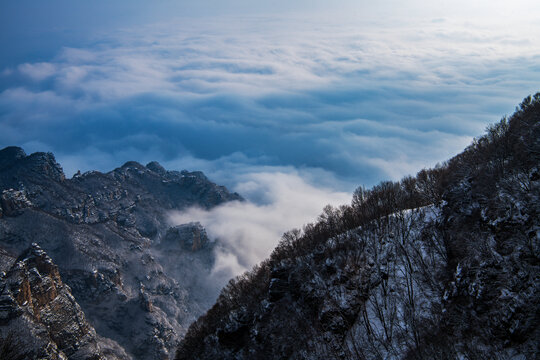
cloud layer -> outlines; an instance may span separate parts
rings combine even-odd
[[[66,47],[51,61],[27,62],[0,71],[0,146],[21,145],[28,151],[54,151],[69,175],[77,170],[110,169],[127,160],[155,160],[181,167],[198,165],[217,181],[230,181],[229,167],[246,174],[260,168],[301,169],[306,173],[323,172],[338,180],[343,189],[350,190],[356,185],[369,185],[387,178],[395,179],[445,159],[461,149],[490,122],[511,111],[521,98],[535,91],[540,80],[540,48],[534,36],[535,24],[512,27],[437,19],[421,22],[392,22],[334,23],[265,17],[245,19],[228,17],[210,21],[188,20],[116,32],[84,48]]]
[[[503,1],[461,2],[441,16],[440,3],[383,1],[377,3],[348,0],[338,2],[353,20],[334,16],[326,2],[316,0],[323,17],[263,16],[178,19],[174,21],[162,14],[173,2],[154,4],[138,1],[127,9],[156,9],[152,19],[169,19],[156,24],[111,31],[79,46],[73,32],[112,29],[103,24],[125,11],[121,5],[98,1],[104,16],[95,25],[88,20],[98,10],[62,0],[38,6],[27,0],[7,5],[0,14],[0,31],[11,35],[0,40],[7,53],[0,69],[0,146],[19,145],[27,151],[53,151],[69,176],[79,170],[109,170],[130,159],[144,163],[157,160],[170,169],[202,170],[214,181],[227,185],[252,201],[244,203],[229,203],[208,212],[196,209],[171,216],[172,223],[201,221],[212,236],[221,240],[213,276],[219,283],[247,269],[267,256],[285,231],[313,220],[325,205],[349,202],[347,193],[360,184],[368,186],[385,179],[396,179],[451,157],[482,132],[486,125],[513,111],[523,97],[540,89],[540,30],[533,2],[521,1],[507,5]],[[211,1],[217,13],[250,5],[264,13],[274,7],[300,10],[313,5],[313,1],[281,1],[263,6],[243,0]],[[208,2],[187,1],[185,11],[205,12]],[[33,49],[23,61],[15,52],[19,46]],[[118,23],[132,25],[146,16],[139,15]],[[53,56],[47,55],[60,43],[66,45]],[[42,34],[40,39],[23,35],[25,31]],[[55,13],[52,17],[42,16],[41,10]],[[17,43],[17,39],[34,39],[27,43]],[[57,30],[42,31],[58,24]]]
[[[328,204],[338,205],[350,202],[349,194],[313,186],[304,181],[299,174],[278,172],[260,173],[243,175],[235,189],[252,201],[226,203],[209,211],[193,208],[181,213],[172,213],[170,219],[172,224],[181,224],[199,220],[207,230],[210,237],[219,240],[219,245],[216,250],[217,260],[211,275],[212,281],[217,283],[219,289],[230,278],[252,268],[256,264],[268,257],[277,244],[284,232],[315,220],[323,207]]]

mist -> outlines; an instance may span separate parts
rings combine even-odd
[[[268,257],[279,241],[283,233],[293,228],[298,228],[307,223],[315,220],[325,205],[330,204],[335,206],[350,202],[350,194],[312,185],[297,172],[262,172],[245,174],[234,189],[247,199],[242,202],[238,201],[226,203],[210,210],[191,208],[181,212],[174,212],[170,214],[171,225],[178,225],[198,220],[205,227],[210,238],[217,241],[215,252],[216,260],[210,275],[215,285],[221,287],[231,278],[251,269],[255,265]]]

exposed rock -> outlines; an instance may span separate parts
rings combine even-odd
[[[27,156],[21,148],[11,147],[0,151],[0,246],[15,254],[21,253],[33,242],[38,242],[54,261],[64,282],[69,285],[73,296],[84,312],[86,318],[98,334],[120,344],[130,357],[140,359],[161,359],[174,349],[190,323],[210,306],[218,291],[207,279],[214,260],[211,243],[201,225],[189,224],[183,227],[190,235],[168,242],[164,239],[170,227],[168,221],[169,211],[186,209],[190,205],[208,209],[225,201],[242,200],[238,194],[232,194],[225,188],[212,183],[201,172],[167,171],[155,162],[146,167],[136,162],[129,162],[107,174],[95,171],[77,175],[67,180],[52,154],[36,153]],[[39,297],[39,289],[32,293]]]
[[[193,223],[183,224],[169,228],[163,239],[163,246],[168,246],[175,245],[187,250],[197,251],[209,245],[210,241],[204,228],[199,222],[191,222]]]
[[[288,277],[290,269],[287,268],[281,269],[274,268],[272,272],[268,291],[268,298],[270,302],[274,302],[284,297],[290,290],[290,286]]]
[[[21,159],[23,159],[27,156],[23,149],[14,146],[10,146],[0,150],[0,170],[6,169],[10,167]]]
[[[32,206],[32,203],[28,200],[26,196],[25,191],[19,191],[11,189],[3,190],[0,200],[0,217],[5,216],[16,216],[21,214],[23,209]]]
[[[160,175],[164,175],[166,174],[166,170],[165,169],[162,165],[155,161],[148,163],[146,166],[148,169]]]
[[[145,289],[143,284],[141,284],[139,292],[139,301],[142,308],[145,312],[152,312],[153,310],[153,305],[149,295],[145,292]]]
[[[2,338],[6,338],[8,334],[15,335],[21,343],[21,350],[27,358],[68,359],[127,359],[128,357],[118,345],[108,340],[102,340],[96,333],[94,329],[86,320],[83,312],[71,294],[69,287],[63,283],[57,267],[41,248],[36,244],[32,244],[31,248],[26,251],[16,260],[14,264],[0,279],[0,287],[2,291],[0,295],[0,333]]]

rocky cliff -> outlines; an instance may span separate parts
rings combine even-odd
[[[129,359],[122,348],[113,341],[100,338],[93,327],[88,323],[83,312],[72,295],[69,287],[63,283],[57,267],[41,248],[37,244],[33,245],[18,258],[11,261],[4,259],[4,264],[13,263],[8,271],[3,273],[0,279],[0,338],[6,341],[9,337],[11,342],[17,344],[17,357],[30,359]]]
[[[0,247],[5,255],[1,265],[7,276],[1,281],[20,284],[5,293],[5,300],[13,299],[11,314],[19,314],[16,319],[1,326],[4,335],[19,328],[23,322],[37,344],[32,349],[48,344],[57,358],[108,358],[166,359],[176,346],[190,323],[207,309],[217,294],[217,290],[206,282],[213,263],[213,243],[199,224],[193,223],[171,228],[167,221],[168,211],[193,206],[209,208],[227,201],[241,201],[241,197],[209,181],[201,172],[167,171],[155,161],[145,166],[132,161],[108,173],[94,171],[67,178],[51,153],[25,154],[21,148],[9,147],[0,151]],[[30,247],[36,251],[45,251],[55,265],[43,273],[38,265],[17,261],[23,267],[16,271],[8,266],[11,254],[19,255]],[[51,323],[49,319],[56,316],[81,322],[70,324],[63,333],[64,322]],[[75,343],[83,350],[72,350]],[[32,243],[38,244],[43,250],[38,250]],[[56,310],[66,310],[55,315]]]

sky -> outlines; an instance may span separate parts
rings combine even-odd
[[[225,210],[203,214],[194,209],[175,217],[179,221],[204,218],[216,237],[239,235],[231,243],[244,242],[265,227],[268,240],[251,248],[252,257],[237,254],[235,262],[245,269],[250,264],[242,258],[262,258],[275,243],[275,236],[293,225],[282,217],[304,223],[315,217],[326,203],[343,204],[358,185],[371,186],[383,180],[396,180],[452,157],[483,132],[487,125],[510,113],[523,98],[540,90],[540,3],[536,1],[439,1],[280,0],[272,1],[222,0],[116,0],[47,0],[0,0],[0,147],[18,145],[28,152],[52,151],[69,177],[77,171],[110,170],[132,159],[144,164],[155,159],[169,169],[203,170],[211,179],[243,194],[251,201],[242,210],[226,208],[237,220],[228,219],[232,228],[218,227]],[[244,219],[251,213],[262,214],[247,226]],[[292,206],[288,198],[307,206]]]

